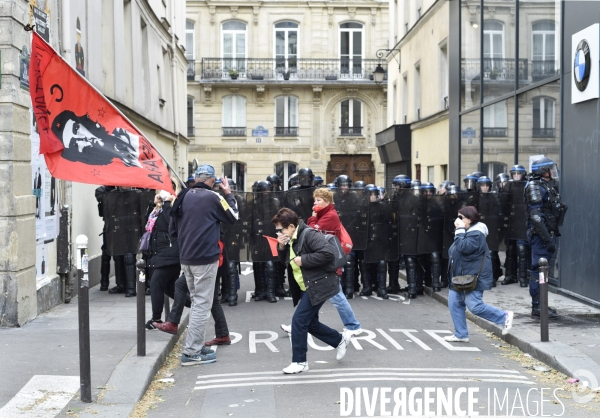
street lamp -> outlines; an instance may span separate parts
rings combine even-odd
[[[378,64],[376,68],[373,73],[373,78],[376,84],[380,84],[383,82],[385,74],[385,72],[381,64]]]

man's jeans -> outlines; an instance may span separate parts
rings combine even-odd
[[[205,335],[206,327],[212,305],[217,271],[218,267],[218,260],[213,263],[206,265],[193,266],[189,265],[182,265],[182,269],[185,275],[192,303],[186,340],[185,345],[184,354],[191,356],[200,352],[205,342]]]
[[[340,285],[340,292],[328,300],[335,306],[346,329],[351,330],[357,330],[361,328],[361,324],[357,320],[349,303],[343,292],[343,290]]]
[[[468,332],[466,320],[465,306],[469,308],[470,312],[491,322],[503,325],[506,319],[506,312],[486,304],[482,301],[483,291],[459,292],[453,290],[449,290],[448,305],[454,325],[455,331],[454,335],[458,338],[468,338]]]

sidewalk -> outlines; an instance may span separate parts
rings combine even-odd
[[[495,288],[484,292],[484,302],[503,310],[511,310],[515,313],[512,331],[503,337],[501,327],[479,317],[474,316],[467,309],[467,317],[470,321],[492,333],[526,353],[568,376],[576,377],[583,381],[589,381],[580,370],[591,372],[596,378],[596,382],[589,382],[596,387],[600,387],[600,310],[565,296],[549,292],[549,305],[559,312],[561,318],[549,321],[549,342],[542,343],[540,336],[540,320],[531,318],[531,299],[527,288],[522,288],[517,284],[500,286],[501,278]],[[447,305],[449,289],[443,289],[439,292],[432,292],[432,288],[424,287],[425,293],[440,303]],[[405,279],[404,271],[400,271],[400,279]]]
[[[74,298],[70,304],[60,305],[41,315],[21,328],[0,329],[0,376],[10,376],[10,379],[3,379],[0,388],[0,417],[52,417],[58,415],[65,416],[70,408],[77,417],[94,416],[127,417],[144,394],[152,379],[179,337],[156,331],[146,331],[147,356],[137,357],[136,316],[136,298],[125,298],[123,294],[113,295],[99,291],[99,285],[90,290],[90,313],[92,396],[93,402],[87,405],[79,401],[79,395],[73,397],[79,390],[78,298]],[[151,299],[146,296],[146,322],[151,316]],[[185,309],[180,328],[180,334],[187,324],[189,310]],[[97,398],[102,391],[101,401]]]

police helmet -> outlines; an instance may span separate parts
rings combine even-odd
[[[334,181],[335,185],[339,188],[339,187],[346,186],[350,188],[352,187],[352,182],[349,176],[345,175],[339,175]]]
[[[441,182],[438,188],[438,193],[447,192],[449,187],[455,184],[450,180],[445,180]]]
[[[258,183],[258,181],[255,181],[251,187],[251,189],[253,193],[256,192],[256,188]]]
[[[313,186],[317,187],[321,187],[324,185],[324,181],[322,177],[318,175],[315,175],[313,181]]]
[[[532,174],[535,176],[542,177],[546,173],[550,173],[551,177],[555,179],[558,178],[558,168],[555,162],[551,159],[547,157],[542,158],[537,160],[533,162],[532,167]]]
[[[477,191],[481,193],[487,193],[491,191],[492,186],[492,182],[490,178],[486,176],[483,176],[478,179],[477,184]]]
[[[255,192],[264,192],[271,191],[273,190],[273,186],[270,182],[263,180],[259,181],[256,184]]]
[[[422,184],[420,180],[412,180],[411,185],[410,183],[410,188],[414,190],[419,189],[421,188]]]
[[[525,168],[521,165],[514,165],[510,170],[510,175],[511,179],[515,180],[515,175],[521,175],[520,181],[525,181],[525,177],[527,173]]]
[[[267,181],[273,185],[273,190],[281,190],[282,184],[281,178],[278,175],[274,174],[270,174],[266,179]]]
[[[435,186],[430,182],[423,182],[421,186],[421,190],[425,191],[428,194],[435,194],[436,190]]]
[[[354,181],[353,188],[358,189],[363,189],[367,186],[365,182],[360,180],[355,182]]]
[[[392,183],[394,186],[398,186],[401,188],[410,188],[411,180],[407,175],[398,175],[394,178]]]
[[[460,189],[458,185],[452,184],[454,185],[450,185],[447,189],[447,194],[456,194],[460,193]]]
[[[473,172],[472,175],[478,177],[476,178],[483,177],[486,175],[484,173],[480,171],[475,171],[477,172]]]
[[[301,168],[298,173],[298,180],[301,187],[312,187],[313,183],[314,175],[311,169],[309,168]]]
[[[505,173],[501,173],[496,176],[494,182],[497,189],[497,190],[501,192],[504,188],[506,184],[510,179],[510,177]]]
[[[464,184],[466,190],[475,190],[478,179],[478,177],[472,174],[468,174],[463,180]]]
[[[372,184],[368,184],[365,186],[365,190],[368,194],[371,201],[374,201],[374,199],[379,200],[380,196],[380,192],[378,187],[376,185]]]
[[[288,180],[288,188],[292,188],[293,186],[298,185],[298,175],[299,174],[295,173],[291,175]]]
[[[333,191],[337,189],[338,188],[335,183],[330,183],[325,186],[331,191]]]
[[[237,186],[236,184],[232,178],[227,178],[228,184],[229,185],[231,190],[233,191],[237,191]]]

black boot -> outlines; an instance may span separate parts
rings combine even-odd
[[[491,251],[491,260],[493,276],[493,284],[492,282],[493,287],[496,287],[496,283],[499,278],[503,275],[503,272],[501,267],[501,263],[499,258],[498,251]]]
[[[530,261],[530,257],[529,250],[528,246],[524,244],[518,244],[517,247],[518,269],[518,279],[521,287],[529,287],[529,277],[528,266]]]
[[[398,281],[399,273],[399,261],[392,261],[388,262],[388,266],[389,286],[385,288],[387,293],[396,294],[400,293],[400,286]]]
[[[423,272],[423,282],[424,286],[431,287],[432,287],[432,279],[430,259],[430,255],[425,254],[418,257],[418,261],[422,268]]]
[[[360,260],[359,265],[361,278],[362,280],[363,290],[358,294],[361,296],[371,296],[372,294],[370,279],[369,265],[363,260]]]
[[[435,252],[430,254],[430,266],[432,281],[432,288],[434,292],[440,292],[442,286],[440,281],[441,273],[441,264],[442,260],[440,252]]]
[[[342,282],[344,290],[344,293],[347,299],[352,299],[354,296],[354,280],[355,270],[354,272],[355,264],[354,255],[351,253],[346,256],[346,260],[347,260],[345,265],[344,270],[342,277]]]
[[[413,256],[405,256],[406,273],[407,277],[408,287],[408,298],[412,299],[416,298],[417,294],[417,269],[416,258]]]
[[[136,284],[137,278],[135,260],[136,262],[135,255],[130,253],[124,255],[126,278],[126,290],[125,297],[131,297],[136,296]]]
[[[290,297],[290,292],[286,291],[284,286],[285,282],[285,265],[277,260],[275,263],[277,278],[275,293],[277,296],[286,297]]]
[[[115,276],[116,286],[108,291],[109,294],[120,294],[125,293],[126,273],[124,260],[124,256],[120,255],[120,256],[113,256],[115,268]]]
[[[503,281],[502,280],[501,285],[507,285],[515,283],[518,283],[517,274],[517,262],[516,245],[516,241],[512,240],[509,240],[507,245],[505,263],[504,262],[505,269],[505,273]]]
[[[442,258],[441,265],[441,280],[440,280],[442,289],[443,288],[447,288],[448,286],[448,279],[447,275],[448,269],[448,264],[449,260],[446,258]]]
[[[100,287],[100,291],[107,291],[109,286],[110,264],[111,256],[104,251],[102,251],[101,258],[101,274]]]
[[[378,267],[378,263],[374,263],[368,263],[369,275],[370,281],[369,281],[372,293],[373,292],[377,292],[378,285],[377,278]]]
[[[270,261],[265,263],[267,291],[266,293],[267,299],[269,303],[274,303],[278,301],[278,299],[275,294],[276,283],[277,279],[275,265],[274,261]]]
[[[267,299],[266,295],[265,274],[265,262],[257,262],[253,264],[255,265],[254,272],[255,284],[254,301],[262,301]]]
[[[388,294],[387,296],[386,287],[387,264],[384,260],[380,260],[377,265],[377,296],[383,299],[389,299]]]
[[[237,266],[235,262],[229,260],[228,265],[228,271],[227,276],[229,293],[228,298],[229,306],[237,306]]]
[[[532,311],[531,316],[535,318],[540,318],[541,314],[541,312],[539,304],[539,296],[532,298]],[[558,313],[554,308],[548,307],[548,319],[557,319],[560,317]]]
[[[417,279],[416,284],[416,295],[424,295],[423,287],[424,277],[424,270],[419,261],[417,257],[415,257],[416,271],[416,275]]]

